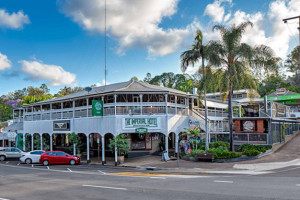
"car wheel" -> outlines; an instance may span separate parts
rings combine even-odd
[[[69,164],[70,162],[70,165],[75,165],[76,164],[75,160],[70,160]]]
[[[0,161],[4,161],[6,158],[6,157],[2,155],[1,157],[0,155]]]
[[[33,161],[29,158],[28,157],[25,161],[26,164],[31,164],[32,162]]]
[[[48,166],[49,165],[49,161],[48,160],[44,160],[42,164],[45,166]]]

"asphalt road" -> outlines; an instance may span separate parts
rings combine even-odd
[[[300,199],[300,166],[296,166],[278,170],[266,174],[256,175],[247,175],[192,173],[183,174],[159,171],[152,171],[150,172],[133,168],[123,168],[108,166],[91,166],[83,165],[75,166],[59,165],[46,167],[38,165],[28,165],[20,164],[15,161],[9,161],[7,162],[0,162],[0,200],[51,200],[56,199],[60,200],[79,199],[85,200],[96,199],[121,199],[144,199],[198,199],[212,200],[225,199],[252,199]]]

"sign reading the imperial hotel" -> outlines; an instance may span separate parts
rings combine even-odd
[[[123,128],[135,128],[140,127],[155,128],[159,127],[158,121],[157,118],[124,118],[123,121]]]

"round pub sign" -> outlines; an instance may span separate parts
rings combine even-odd
[[[148,129],[143,127],[139,127],[141,128],[136,128],[135,131],[136,133],[143,134],[148,132]]]

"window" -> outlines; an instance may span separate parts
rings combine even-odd
[[[14,148],[10,150],[13,152],[20,152],[18,149]]]
[[[53,156],[57,155],[56,154],[55,152],[49,152],[47,153],[46,154],[46,155]]]
[[[43,151],[35,151],[30,153],[30,154],[36,155],[40,155],[44,153]]]
[[[11,152],[11,149],[7,148],[6,150],[5,148],[5,152]]]
[[[56,155],[59,156],[66,156],[66,154],[62,152],[56,152]]]

